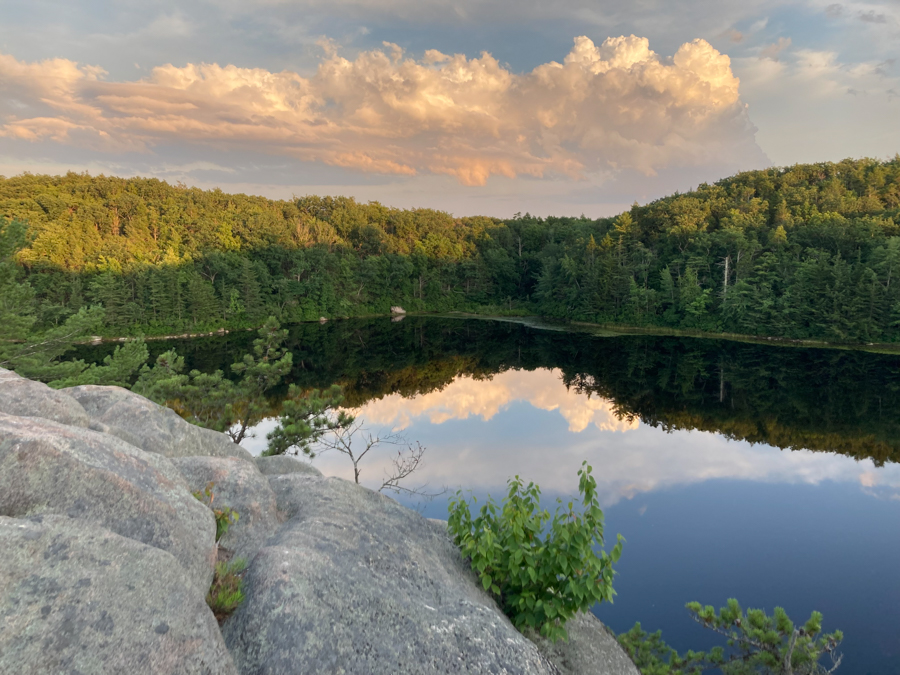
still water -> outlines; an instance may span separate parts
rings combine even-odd
[[[691,620],[683,604],[693,600],[719,607],[734,596],[746,607],[784,607],[795,622],[804,622],[812,609],[824,613],[824,630],[844,630],[844,662],[838,672],[863,675],[900,675],[900,357],[857,352],[754,345],[725,341],[638,336],[603,337],[544,330],[508,322],[410,317],[399,323],[385,319],[295,326],[290,333],[295,365],[291,380],[309,388],[341,383],[351,406],[373,431],[395,430],[427,447],[424,464],[407,483],[502,498],[507,478],[515,474],[540,485],[548,505],[577,491],[576,471],[584,459],[593,466],[604,508],[608,542],[619,532],[627,539],[615,582],[616,602],[595,607],[596,614],[618,633],[639,622],[681,651],[708,648],[718,641]],[[225,368],[249,347],[253,333],[174,343],[192,368]],[[361,479],[365,485],[380,486],[392,453],[387,448],[364,458]],[[333,452],[319,455],[313,463],[326,474],[353,479],[349,460]],[[447,493],[430,500],[396,497],[430,517],[446,518]],[[244,445],[255,453],[264,447],[268,421]],[[174,345],[152,343],[157,352]]]

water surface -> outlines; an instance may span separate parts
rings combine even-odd
[[[878,675],[900,674],[900,435],[900,357],[859,352],[759,345],[714,340],[640,336],[594,337],[490,321],[409,317],[402,322],[378,320],[296,325],[290,333],[295,366],[290,379],[306,388],[342,384],[349,404],[374,431],[396,430],[427,447],[426,462],[408,483],[502,497],[506,480],[515,473],[541,485],[547,504],[576,490],[576,471],[585,459],[593,466],[607,520],[606,533],[611,542],[619,532],[628,540],[618,567],[616,603],[595,608],[598,616],[619,633],[640,621],[647,630],[663,629],[664,638],[679,650],[712,647],[716,639],[691,621],[683,605],[690,599],[719,606],[736,596],[746,608],[784,606],[795,621],[804,621],[814,608],[825,615],[825,630],[843,629],[845,662],[838,672]],[[249,347],[253,333],[176,343],[192,368],[224,369]],[[363,460],[362,483],[379,486],[392,454],[388,449]],[[313,461],[325,474],[353,478],[349,460],[332,452]],[[429,501],[399,495],[398,499],[433,517],[446,518],[446,494]],[[244,445],[260,452],[268,422]],[[153,343],[158,352],[173,345]]]

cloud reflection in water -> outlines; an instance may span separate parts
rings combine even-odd
[[[713,433],[681,430],[669,432],[615,416],[613,402],[567,390],[558,370],[509,371],[481,380],[461,376],[442,390],[406,399],[396,393],[370,402],[357,411],[374,428],[395,428],[428,447],[425,464],[414,477],[418,483],[498,493],[514,473],[540,484],[545,494],[570,493],[575,485],[575,473],[584,459],[593,466],[604,507],[646,492],[718,479],[732,479],[770,483],[858,483],[865,493],[882,498],[900,498],[900,465],[875,466],[871,460],[858,461],[841,455],[818,452],[780,450],[770,446],[730,440]],[[362,483],[377,485],[390,464],[390,452],[386,449],[379,455],[367,457],[363,465]],[[352,478],[348,459],[333,452],[320,455],[313,462],[324,474]],[[244,443],[253,452],[262,451],[266,431],[275,423],[269,422],[259,426],[257,438]]]

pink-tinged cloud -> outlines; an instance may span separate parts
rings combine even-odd
[[[480,417],[485,421],[490,420],[514,402],[525,401],[537,409],[558,412],[568,423],[569,432],[581,433],[592,424],[600,431],[624,432],[637,429],[639,425],[638,420],[621,418],[617,415],[612,402],[606,399],[579,394],[563,385],[561,371],[541,369],[535,371],[511,370],[493,376],[488,380],[478,380],[462,375],[441,390],[408,398],[395,394],[371,401],[354,413],[360,415],[368,422],[401,430],[407,428],[415,419],[426,418],[433,424],[441,424],[447,421]]]
[[[701,39],[682,45],[671,59],[659,58],[644,37],[609,38],[600,46],[580,36],[562,63],[549,62],[523,74],[512,73],[487,52],[473,59],[430,50],[419,60],[404,57],[403,50],[393,43],[348,60],[326,43],[326,55],[314,76],[213,64],[156,67],[149,78],[131,82],[106,82],[104,70],[62,59],[25,63],[0,54],[0,135],[33,141],[48,140],[111,152],[134,151],[152,152],[153,146],[177,143],[278,154],[374,173],[412,175],[419,173],[450,174],[466,185],[484,185],[490,176],[580,176],[625,167],[651,174],[660,167],[700,165],[738,157],[760,157],[729,58]]]

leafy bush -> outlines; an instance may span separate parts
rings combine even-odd
[[[618,541],[609,554],[594,549],[603,543],[603,514],[596,497],[596,481],[591,475],[591,468],[585,461],[578,472],[580,501],[578,509],[571,500],[564,508],[561,499],[552,520],[548,511],[539,509],[540,488],[532,482],[525,486],[518,476],[508,481],[509,491],[501,509],[489,498],[476,519],[472,518],[469,505],[460,491],[450,500],[448,530],[478,575],[484,589],[491,593],[518,629],[532,628],[553,641],[568,637],[564,625],[569,618],[603,600],[612,601],[613,565],[620,557],[623,538],[619,534]]]
[[[194,492],[193,496],[200,501],[208,506],[213,512],[216,523],[216,535],[215,539],[217,543],[228,531],[230,524],[235,523],[239,520],[239,513],[235,510],[229,507],[225,507],[218,509],[212,506],[214,499],[214,494],[212,490],[214,483],[210,482],[203,491]]]
[[[228,562],[220,562],[216,564],[214,579],[206,598],[208,605],[220,623],[233,613],[244,600],[244,595],[242,591],[242,575],[247,567],[247,561],[241,558]]]
[[[712,606],[703,607],[694,601],[685,605],[696,622],[726,637],[728,649],[717,647],[708,652],[689,652],[681,656],[661,639],[661,631],[651,634],[645,633],[638,622],[630,631],[619,636],[619,641],[644,675],[696,675],[706,670],[718,668],[726,675],[821,675],[834,672],[840,664],[842,657],[835,652],[843,637],[842,631],[838,631],[820,636],[822,615],[814,611],[804,626],[796,628],[782,607],[776,607],[771,617],[762,609],[748,609],[745,615],[736,599],[729,599],[726,607],[721,608],[718,615]],[[820,665],[820,660],[827,655],[832,660],[828,667]]]

